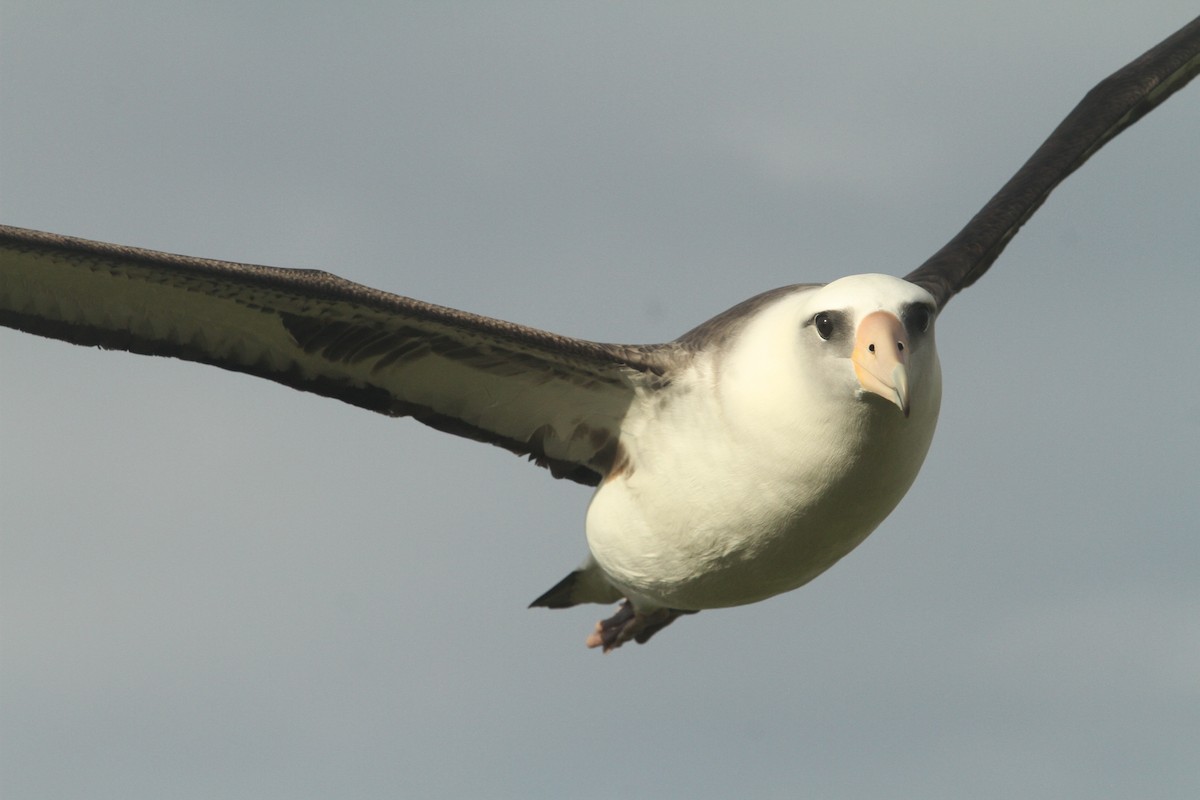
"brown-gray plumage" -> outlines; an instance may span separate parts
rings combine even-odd
[[[718,344],[753,310],[795,286],[773,290],[743,302],[670,343],[645,345],[608,344],[581,340],[376,290],[318,270],[295,270],[195,258],[0,225],[0,325],[87,346],[184,359],[250,374],[391,416],[409,416],[442,431],[498,445],[550,469],[554,476],[595,486],[611,468],[617,453],[615,431],[636,387],[650,389],[668,384],[670,369],[684,365],[692,352]],[[537,422],[487,416],[483,376],[522,392],[526,406],[572,410],[569,420],[546,412]],[[408,373],[433,363],[457,365],[460,373],[438,393],[420,397]]]
[[[932,293],[941,309],[955,294],[977,281],[997,259],[1006,245],[1051,193],[1064,180],[1107,143],[1186,85],[1200,70],[1200,18],[1196,19],[1094,87],[1022,166],[956,236],[905,278]]]
[[[13,328],[82,345],[191,360],[258,376],[391,416],[410,416],[441,430],[498,445],[530,457],[559,476],[594,486],[611,465],[616,446],[613,434],[635,386],[658,386],[671,365],[684,357],[685,348],[673,345],[627,346],[584,341],[375,290],[321,271],[283,269],[195,258],[0,226],[0,323]],[[566,417],[547,412],[536,423],[489,412],[488,390],[503,391],[522,391],[527,406],[562,409]],[[440,385],[420,378],[437,363]]]

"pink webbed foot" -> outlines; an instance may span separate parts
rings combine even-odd
[[[625,642],[632,640],[639,644],[645,643],[657,632],[668,625],[681,615],[697,613],[698,612],[673,609],[659,609],[646,613],[636,612],[630,600],[623,600],[616,613],[609,618],[598,622],[595,629],[585,642],[588,648],[600,647],[606,653],[619,647]]]

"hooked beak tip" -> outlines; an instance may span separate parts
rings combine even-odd
[[[894,396],[893,400],[902,412],[905,418],[909,418],[911,409],[909,399],[909,391],[907,374],[907,370],[903,364],[898,364],[893,371],[892,375]]]
[[[911,402],[907,370],[904,364],[896,364],[890,374],[885,374],[878,370],[874,371],[866,368],[855,360],[854,365],[860,384],[865,391],[876,395],[892,403],[901,411],[905,418],[909,418],[911,411]]]

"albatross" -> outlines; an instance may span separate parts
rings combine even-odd
[[[936,318],[954,296],[979,278],[1055,187],[1101,147],[1185,85],[1200,69],[1200,18],[1095,86],[1021,168],[948,244],[903,278],[879,274],[853,275],[824,285],[797,284],[754,296],[666,344],[624,345],[584,341],[379,291],[321,272],[229,263],[0,226],[0,325],[80,345],[187,359],[249,374],[510,450],[569,480],[596,487],[586,517],[587,557],[577,567],[530,605],[562,609],[582,603],[618,604],[612,616],[597,623],[586,643],[607,652],[629,641],[642,643],[683,614],[755,602],[806,584],[857,546],[888,516],[915,480],[932,440],[940,406],[941,378],[935,343]]]

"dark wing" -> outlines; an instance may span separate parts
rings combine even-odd
[[[637,390],[665,384],[675,346],[614,346],[579,340],[385,293],[316,270],[291,270],[192,258],[0,226],[0,325],[77,344],[185,359],[243,372],[393,416],[410,416],[436,428],[526,454],[559,476],[594,486],[607,473],[616,454],[619,425]]]
[[[1183,87],[1200,71],[1200,17],[1094,87],[1028,160],[951,241],[905,278],[931,292],[941,309],[957,293],[983,276],[1024,222],[1038,209],[1053,189],[1109,141]]]

